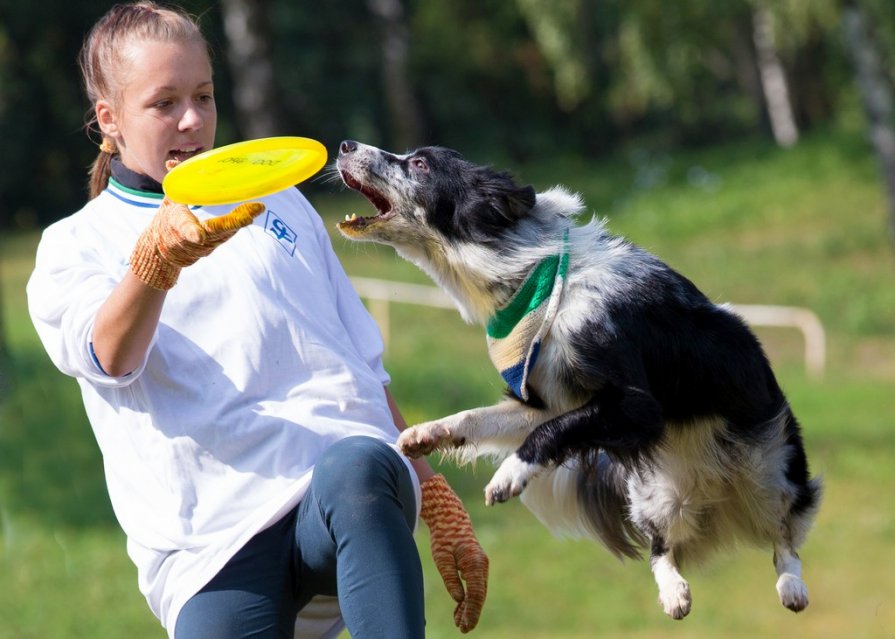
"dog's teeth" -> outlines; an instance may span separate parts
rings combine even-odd
[[[353,213],[351,214],[346,214],[345,219],[346,223],[347,222],[353,221],[357,219],[357,215]]]

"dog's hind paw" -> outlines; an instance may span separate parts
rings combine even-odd
[[[666,588],[661,589],[659,599],[665,613],[676,620],[681,620],[689,614],[692,602],[690,589],[687,581],[679,581]]]
[[[529,482],[536,474],[540,467],[520,460],[515,454],[504,460],[485,489],[485,502],[488,506],[498,503],[506,502],[511,498],[520,495]]]
[[[437,422],[429,422],[404,430],[397,440],[397,444],[403,454],[412,458],[417,458],[429,454],[443,445],[450,437],[449,430]]]
[[[782,574],[777,581],[776,588],[782,605],[794,612],[799,612],[805,609],[808,604],[808,597],[807,588],[804,582],[798,576],[791,574]]]

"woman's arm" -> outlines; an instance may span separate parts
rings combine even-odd
[[[153,288],[145,284],[133,272],[129,271],[97,312],[92,339],[94,354],[105,373],[113,377],[120,377],[138,368],[142,362],[157,327],[166,295],[166,291]]]
[[[152,221],[138,239],[130,259],[131,268],[97,312],[92,339],[94,354],[103,370],[112,377],[120,377],[138,368],[146,354],[159,321],[167,290],[174,286],[181,270],[207,255],[265,210],[264,204],[256,202],[243,203],[225,215],[200,222],[187,206],[164,199]]]
[[[465,634],[477,625],[487,594],[489,561],[475,535],[470,518],[460,499],[447,483],[443,475],[435,473],[424,459],[411,460],[420,480],[422,496],[420,516],[429,529],[431,549],[435,565],[449,593],[457,604],[454,613],[455,625]],[[387,387],[386,393],[393,420],[400,431],[408,427]]]
[[[435,475],[434,471],[425,459],[421,457],[419,458],[410,460],[419,478],[421,484]],[[385,390],[390,410],[395,424],[399,430],[403,431],[408,427],[390,391],[386,388]]]

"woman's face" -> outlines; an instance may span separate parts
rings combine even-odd
[[[167,171],[165,162],[173,159],[181,161],[213,147],[216,127],[216,118],[211,65],[204,44],[196,42],[172,42],[138,41],[129,45],[118,77],[120,90],[115,103],[100,99],[96,105],[97,119],[103,133],[115,141],[123,164],[131,170],[152,177],[160,183]]]

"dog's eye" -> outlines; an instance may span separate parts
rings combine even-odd
[[[429,168],[428,164],[423,157],[415,157],[410,159],[410,165],[414,170],[422,172],[428,172]]]

